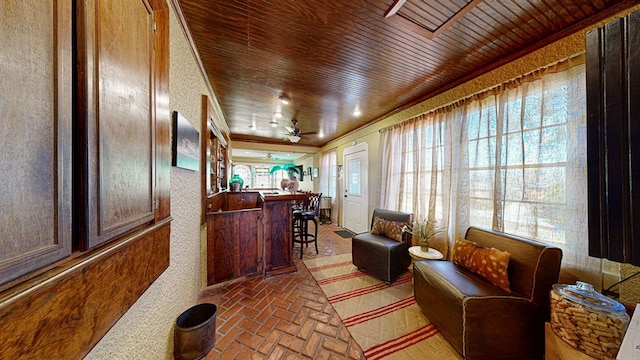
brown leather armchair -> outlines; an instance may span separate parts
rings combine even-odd
[[[549,294],[552,286],[558,279],[562,255],[561,249],[530,240],[497,232],[470,227],[465,238],[483,247],[499,249],[510,253],[508,269],[511,293],[503,290],[463,267],[448,261],[417,260],[414,265],[414,293],[416,301],[426,316],[465,359],[542,359],[544,354],[544,324],[549,318]]]
[[[364,271],[385,281],[386,285],[390,283],[399,275],[408,269],[411,259],[408,250],[411,245],[411,235],[407,233],[402,233],[402,241],[391,239],[383,235],[375,234],[371,232],[364,232],[356,235],[352,237],[352,261],[355,266]],[[412,214],[396,211],[381,209],[375,209],[372,216],[371,229],[373,229],[374,221],[376,217],[391,221],[401,222],[407,224],[411,224],[412,220]]]

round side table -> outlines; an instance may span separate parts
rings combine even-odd
[[[422,251],[420,247],[421,246],[413,246],[409,248],[409,252],[411,257],[416,260],[426,259],[435,260],[441,259],[443,258],[443,254],[437,250],[433,248],[428,248],[430,249],[426,252]]]
[[[421,250],[420,246],[413,246],[409,248],[409,253],[412,259],[409,269],[410,272],[413,273],[413,268],[415,260],[429,259],[430,260],[438,260],[443,258],[443,254],[437,250],[433,248],[429,248],[427,252]]]

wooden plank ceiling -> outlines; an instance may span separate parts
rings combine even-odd
[[[299,145],[320,146],[361,126],[394,113],[558,39],[634,5],[640,1],[587,0],[329,0],[173,0],[178,2],[196,49],[222,110],[233,140],[291,144],[287,138],[292,119],[298,120],[296,128],[302,133]],[[283,94],[290,98],[289,105],[278,100]],[[398,11],[385,18],[395,4]],[[274,116],[278,110],[283,113],[282,119]],[[361,116],[354,115],[355,110],[361,110]]]

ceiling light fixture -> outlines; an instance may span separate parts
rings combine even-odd
[[[278,125],[278,121],[276,119],[272,119],[269,123],[272,127],[277,127]]]
[[[296,143],[301,139],[301,137],[297,135],[289,135],[288,138],[291,142],[295,144]]]
[[[249,126],[250,129],[252,130],[256,130],[257,128],[256,124],[252,122]]]
[[[280,102],[284,104],[289,104],[289,103],[291,100],[291,98],[286,95],[281,95],[279,98]]]
[[[283,117],[283,113],[280,111],[276,111],[275,113],[274,111],[274,116],[278,118],[282,118]]]
[[[354,110],[353,114],[355,117],[359,117],[361,115],[361,111],[359,109],[355,109],[357,110]]]

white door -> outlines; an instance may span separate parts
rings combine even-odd
[[[368,219],[370,216],[368,209],[368,145],[366,142],[344,149],[343,160],[344,174],[343,223],[344,228],[356,233],[359,233],[368,231]]]

